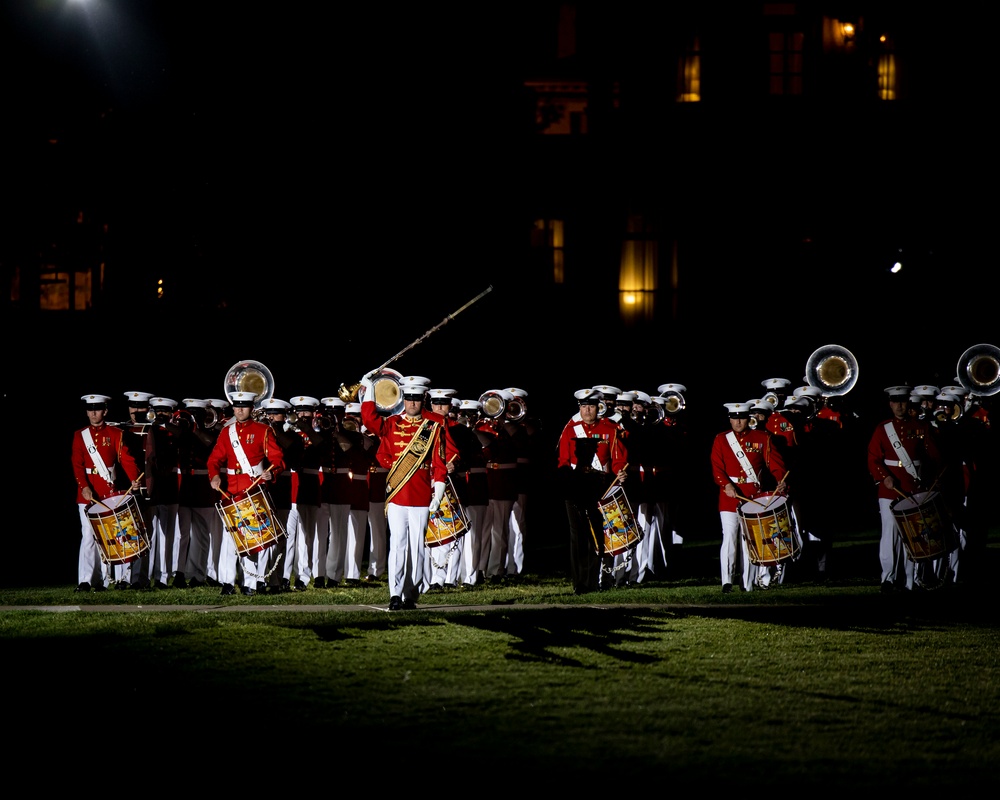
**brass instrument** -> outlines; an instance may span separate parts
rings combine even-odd
[[[522,398],[515,397],[507,403],[505,414],[506,419],[512,421],[518,421],[524,418],[527,412],[526,401]]]
[[[1000,391],[1000,348],[989,344],[977,344],[967,349],[960,357],[957,367],[957,380],[969,393],[981,396],[990,396]]]
[[[263,364],[257,361],[245,360],[233,365],[226,374],[224,381],[224,396],[228,399],[231,392],[248,392],[256,395],[254,403],[254,415],[257,419],[262,405],[271,398],[274,392],[274,380],[269,369]]]
[[[664,398],[663,406],[665,414],[673,415],[682,411],[686,408],[686,403],[683,392],[687,391],[686,387],[682,384],[668,383],[659,386],[660,397]]]
[[[504,416],[506,409],[513,399],[513,395],[507,392],[499,390],[489,390],[481,395],[478,401],[481,405],[481,414],[488,419],[497,419]]]
[[[664,405],[654,399],[646,411],[647,423],[654,425],[662,423],[666,415]]]
[[[853,388],[858,378],[859,370],[857,360],[850,351],[843,347],[831,344],[819,348],[813,352],[807,361],[805,378],[808,385],[821,390],[822,394],[828,396],[845,394]]]
[[[947,400],[943,399],[936,399],[933,411],[933,417],[938,424],[943,424],[956,421],[963,415],[963,404],[962,400],[951,395],[948,396],[954,399]]]
[[[219,414],[215,407],[211,405],[207,405],[204,410],[204,417],[201,426],[204,430],[209,430],[215,427],[219,420]]]

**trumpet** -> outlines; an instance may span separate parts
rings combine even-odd
[[[323,431],[327,431],[336,427],[336,420],[324,415],[314,415],[312,424],[313,430],[318,432]],[[346,424],[346,419],[345,422],[344,429],[349,429]]]

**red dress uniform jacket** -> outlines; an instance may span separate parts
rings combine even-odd
[[[261,471],[270,467],[274,478],[285,469],[283,452],[276,440],[270,425],[252,420],[241,422],[235,422],[221,431],[207,462],[210,480],[225,470],[229,494],[238,494],[246,492],[253,484],[258,476],[245,474],[234,451],[230,438],[230,428],[235,426],[240,444],[246,455],[251,467],[260,467]]]
[[[877,483],[879,498],[897,499],[901,496],[896,489],[908,495],[923,490],[937,477],[942,458],[934,430],[927,422],[912,418],[901,420],[893,418],[878,425],[875,429],[868,448],[868,471]],[[914,479],[899,462],[899,457],[885,429],[885,423],[891,423],[901,444],[911,459],[921,480]],[[897,486],[890,490],[881,482],[890,474],[894,476]],[[930,476],[930,481],[925,480],[925,476]]]
[[[628,464],[628,456],[621,429],[617,424],[606,418],[598,418],[594,423],[589,425],[574,418],[569,421],[560,435],[557,466],[577,468],[576,438],[592,438],[599,439],[596,454],[601,470],[615,475]],[[583,468],[596,468],[593,463],[578,465]]]
[[[719,511],[736,512],[743,501],[737,498],[729,498],[723,490],[727,483],[735,483],[738,491],[748,498],[759,496],[762,492],[760,483],[750,481],[727,440],[728,431],[717,434],[713,442],[711,457],[714,480],[719,487]],[[765,470],[773,476],[776,482],[780,482],[785,476],[786,470],[784,461],[779,450],[773,446],[773,437],[765,431],[747,429],[741,433],[735,434],[740,445],[747,456],[751,466],[759,479]]]
[[[429,506],[432,495],[432,482],[446,482],[448,442],[453,453],[458,452],[443,423],[443,418],[430,412],[422,412],[422,417],[412,418],[400,414],[384,417],[378,415],[374,401],[366,400],[361,403],[361,415],[364,426],[381,440],[376,456],[381,467],[390,468],[403,453],[426,418],[437,425],[431,443],[431,454],[425,458],[421,466],[392,498],[391,503],[403,506]],[[442,455],[439,440],[440,435],[446,437],[446,454]]]
[[[783,437],[786,441],[788,446],[793,446],[797,444],[795,428],[789,419],[780,411],[776,410],[769,415],[766,424],[766,429],[770,434]]]
[[[124,447],[121,429],[103,424],[97,427],[89,426],[75,432],[71,449],[72,467],[77,487],[77,504],[87,504],[81,493],[84,487],[90,486],[96,499],[103,499],[122,492],[114,483],[107,483],[95,469],[83,438],[83,431],[89,429],[95,447],[107,467],[113,471],[116,481],[120,486],[121,478],[116,469],[119,464],[123,468],[130,482],[138,478],[140,471],[136,462],[128,449]]]

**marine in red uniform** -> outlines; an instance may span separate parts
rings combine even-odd
[[[76,592],[103,591],[107,587],[108,568],[100,555],[87,509],[92,503],[122,494],[126,485],[118,469],[122,468],[131,482],[133,491],[137,491],[140,471],[136,461],[123,443],[123,434],[121,428],[108,426],[104,421],[107,411],[108,395],[83,395],[89,425],[74,433],[71,450],[72,468],[77,487],[77,497],[81,526],[81,537],[78,562],[78,584]]]
[[[914,584],[914,562],[906,557],[904,545],[891,506],[893,501],[925,490],[936,479],[942,459],[934,431],[929,422],[909,414],[911,388],[906,386],[892,386],[885,390],[893,417],[876,426],[868,446],[868,470],[876,485],[881,520],[880,557],[882,590],[888,592],[894,589],[912,589]]]
[[[713,442],[711,454],[713,478],[720,490],[718,503],[723,537],[720,553],[722,592],[730,592],[739,567],[742,563],[742,588],[747,591],[753,590],[757,570],[751,562],[747,545],[740,535],[738,513],[740,503],[765,493],[764,485],[773,477],[776,484],[775,493],[785,492],[785,463],[770,434],[765,431],[749,429],[750,403],[727,403],[731,430],[717,434]],[[738,550],[737,541],[742,541],[742,549]]]
[[[447,472],[447,452],[458,453],[440,416],[423,410],[429,380],[413,376],[405,377],[400,383],[403,400],[403,413],[383,416],[378,413],[370,372],[359,382],[364,393],[360,407],[363,425],[381,440],[376,456],[381,466],[388,468],[385,511],[390,533],[388,572],[390,595],[389,610],[415,608],[420,593],[424,570],[425,538],[430,513],[437,510],[444,495]]]
[[[222,485],[222,472],[225,471],[229,495],[234,496],[246,493],[260,481],[271,482],[285,469],[284,456],[270,425],[251,419],[256,394],[248,392],[233,392],[228,394],[233,406],[233,422],[221,432],[207,461],[207,467],[212,488],[218,491]],[[222,595],[233,595],[236,573],[236,548],[231,535],[224,538],[223,551],[220,556],[219,579],[223,584]],[[243,576],[242,592],[246,595],[256,595],[256,583],[263,571],[257,569],[258,562],[262,567],[267,559],[264,551],[242,556]]]
[[[561,432],[558,447],[557,470],[565,499],[570,536],[570,570],[575,594],[584,594],[598,589],[604,554],[603,520],[598,504],[614,479],[625,481],[628,455],[620,427],[608,418],[598,416],[599,404],[604,402],[602,392],[593,388],[579,390],[574,395],[579,404],[579,414],[570,419]]]

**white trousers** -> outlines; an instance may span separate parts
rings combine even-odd
[[[108,568],[100,556],[99,546],[95,538],[94,529],[86,512],[88,506],[84,504],[78,504],[81,523],[81,538],[78,557],[78,583],[88,583],[93,587],[99,585],[107,586]]]
[[[468,518],[469,528],[463,539],[462,556],[456,581],[471,585],[476,585],[478,571],[485,571],[488,566],[490,545],[488,522],[488,505],[477,505],[473,506],[465,505],[464,509]]]
[[[324,504],[328,510],[329,518],[329,541],[324,573],[319,573],[317,577],[324,575],[328,580],[341,581],[344,577],[347,555],[348,528],[350,508],[350,504]]]
[[[501,577],[505,574],[510,538],[510,522],[513,500],[499,500],[490,498],[489,502],[490,512],[490,552],[488,564],[486,571],[489,577]]]
[[[209,556],[212,550],[213,528],[218,527],[221,531],[222,523],[216,509],[212,507],[200,508],[180,506],[178,510],[178,525],[182,535],[188,539],[187,561],[178,566],[188,580],[195,580],[204,583],[208,575]]]
[[[368,522],[371,540],[367,575],[378,578],[382,577],[386,572],[388,545],[388,528],[384,508],[384,503],[378,503],[373,507],[369,509]]]
[[[345,548],[346,561],[343,570],[343,578],[350,580],[360,580],[367,534],[369,511],[360,509],[349,509],[348,515]]]
[[[429,516],[428,506],[402,506],[391,502],[387,504],[389,535],[388,573],[390,597],[399,597],[404,601],[417,602],[424,573],[425,537]]]

